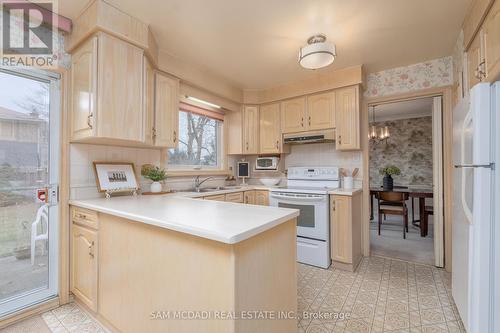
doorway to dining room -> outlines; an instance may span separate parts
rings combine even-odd
[[[438,96],[417,98],[408,100],[369,105],[368,112],[370,207],[370,254],[434,265],[438,262],[435,255],[441,256],[444,240],[442,231],[443,215],[443,199],[442,106],[442,98]]]

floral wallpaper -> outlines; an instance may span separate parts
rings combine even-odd
[[[453,84],[453,65],[452,57],[446,57],[404,67],[400,67],[369,74],[367,76],[367,88],[364,94],[365,97],[377,97],[405,93],[429,88],[445,86]]]
[[[388,126],[391,136],[387,139],[387,144],[383,142],[376,144],[370,141],[369,154],[370,169],[370,186],[380,186],[382,183],[383,176],[379,174],[379,170],[389,165],[394,165],[401,169],[401,176],[393,176],[395,185],[404,185],[421,186],[428,187],[432,186],[433,173],[432,154],[432,116],[395,120],[373,123],[377,126]]]

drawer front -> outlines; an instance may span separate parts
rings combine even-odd
[[[225,201],[225,195],[221,194],[223,195],[217,195],[207,196],[203,198],[206,200],[221,201]]]
[[[90,210],[82,208],[76,207],[72,207],[72,222],[87,227],[98,230],[98,219],[97,212]]]
[[[244,197],[243,192],[237,192],[239,193],[234,193],[226,194],[225,201],[230,202],[240,203],[244,203]]]

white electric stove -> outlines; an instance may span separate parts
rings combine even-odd
[[[339,188],[339,169],[336,167],[292,167],[288,169],[288,182],[287,187],[272,189],[270,192],[270,206],[299,209],[300,215],[297,220],[297,259],[299,262],[325,268],[330,266],[329,209],[329,190]]]

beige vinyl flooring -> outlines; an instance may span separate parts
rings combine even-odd
[[[373,256],[363,259],[355,273],[331,268],[327,270],[301,264],[298,265],[298,311],[300,318],[298,322],[298,333],[363,332],[425,333],[438,332],[465,332],[451,296],[451,277],[449,273],[435,267],[406,261]],[[71,303],[24,321],[0,331],[2,333],[34,332],[107,332],[104,328],[75,303]]]

